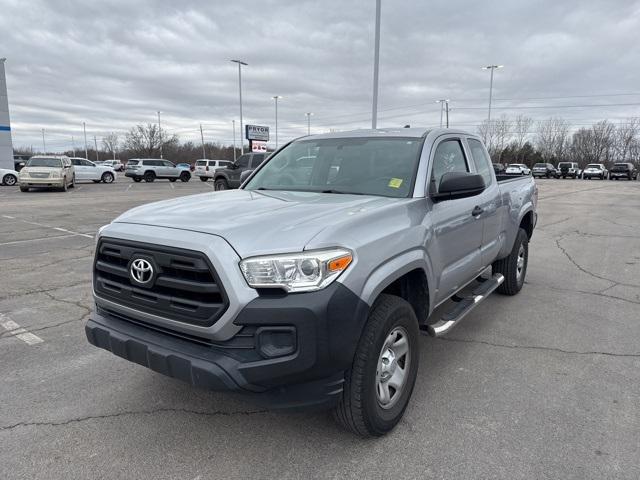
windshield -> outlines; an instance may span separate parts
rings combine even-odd
[[[624,163],[616,163],[618,164],[614,164],[614,168],[623,169],[627,169],[629,168],[628,164]]]
[[[139,161],[137,160],[129,160],[127,164],[127,166],[139,165]]]
[[[586,168],[600,169],[602,167],[598,164],[588,164]]]
[[[196,161],[195,165],[198,166],[204,166],[206,165],[206,161],[204,160],[200,160]]]
[[[32,157],[26,164],[27,167],[46,167],[61,168],[62,164],[60,159],[51,157]]]
[[[268,160],[244,188],[248,190],[282,190],[371,195],[394,197],[407,197],[411,191],[423,142],[421,138],[388,138],[339,138],[302,140],[290,144]]]
[[[571,168],[572,166],[572,164],[568,162],[562,162],[558,164],[559,169],[560,168],[564,168],[562,167]]]
[[[524,165],[520,164],[509,164],[509,167],[512,168],[520,168]]]
[[[546,164],[542,163],[536,163],[534,166],[534,168],[546,168]]]

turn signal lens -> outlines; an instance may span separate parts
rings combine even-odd
[[[344,270],[348,267],[352,260],[352,256],[353,255],[350,254],[334,259],[328,262],[327,269],[330,272],[340,272]]]

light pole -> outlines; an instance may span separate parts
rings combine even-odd
[[[76,156],[76,152],[75,147],[74,136],[71,136],[72,145],[73,155],[75,158]]]
[[[278,147],[278,100],[284,97],[277,95],[272,97],[273,100],[274,98],[275,106],[275,148],[277,151]]]
[[[206,154],[204,140],[202,124],[200,124],[200,128],[201,138],[203,159],[206,159]]]
[[[234,163],[236,160],[236,137],[235,120],[232,120],[233,128],[233,153]]]
[[[492,96],[492,92],[494,72],[495,69],[503,68],[503,65],[489,65],[481,68],[485,70],[490,70],[490,82],[489,101],[488,110],[487,127],[487,131],[490,127],[491,115]],[[485,130],[485,137],[484,139],[486,143],[486,137],[487,133]]]
[[[244,154],[244,143],[242,138],[243,132],[243,123],[242,100],[242,88],[241,69],[242,65],[246,66],[249,64],[240,60],[235,59],[230,61],[238,64],[239,93],[239,99],[240,121],[240,125],[241,147],[241,154]],[[234,153],[235,155],[235,150]]]
[[[376,0],[375,36],[374,59],[373,86],[372,118],[372,129],[377,129],[377,114],[378,92],[378,82],[379,60],[380,36],[380,24],[381,4],[381,0]]]
[[[99,161],[99,156],[97,144],[97,138],[94,134],[94,142],[96,154],[96,161]]]
[[[85,146],[85,159],[89,160],[88,159],[88,148],[86,132],[86,125],[84,121],[83,123],[84,140]]]
[[[45,130],[46,129],[42,128],[42,133],[43,149],[43,153],[46,154],[46,150],[45,135]]]
[[[449,99],[445,100],[446,118],[446,128],[449,128]]]
[[[157,110],[158,122],[159,133],[160,151],[160,158],[163,159],[163,141],[162,137],[161,120],[161,112]]]
[[[441,107],[440,112],[440,128],[444,127],[443,126],[443,115],[445,103],[448,106],[449,99],[438,99],[440,100],[436,100],[435,103],[439,103]],[[448,124],[447,122],[447,126],[448,128]]]
[[[307,135],[310,135],[310,118],[313,114],[313,112],[306,112],[305,115],[307,118]]]

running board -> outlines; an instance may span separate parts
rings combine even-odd
[[[422,333],[427,333],[433,337],[439,337],[445,335],[471,311],[503,283],[505,277],[501,274],[496,274],[490,279],[488,279],[482,283],[474,290],[470,296],[457,301],[455,307],[450,311],[444,314],[438,322],[428,325],[421,325],[421,329]]]

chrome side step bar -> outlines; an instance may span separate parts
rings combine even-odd
[[[471,311],[504,282],[504,276],[501,274],[495,274],[491,278],[483,282],[474,290],[470,296],[457,301],[455,307],[450,311],[444,314],[439,321],[433,324],[420,326],[422,333],[426,333],[433,337],[439,337],[444,335],[452,329]]]

